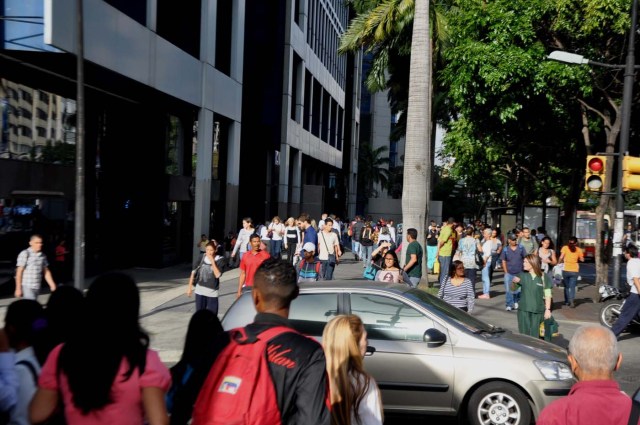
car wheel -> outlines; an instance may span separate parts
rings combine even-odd
[[[621,301],[616,299],[607,302],[601,307],[599,316],[599,320],[602,325],[608,328],[611,328],[618,318],[621,310]]]
[[[468,411],[468,415],[469,423],[473,425],[529,425],[531,421],[531,410],[527,398],[523,392],[512,384],[501,382],[490,382],[479,387],[472,395],[469,400]]]

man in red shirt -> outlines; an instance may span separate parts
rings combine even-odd
[[[253,286],[253,280],[255,272],[262,262],[271,257],[269,253],[260,249],[261,240],[259,235],[254,233],[250,237],[250,242],[251,250],[244,255],[240,263],[240,271],[237,297],[240,297],[244,286],[249,288]]]
[[[538,425],[581,425],[590,424],[627,425],[632,405],[632,401],[630,397],[621,391],[619,386],[613,378],[613,372],[619,368],[623,357],[619,352],[616,338],[611,330],[599,325],[582,325],[575,333],[570,341],[568,359],[572,370],[579,382],[574,384],[568,396],[555,401],[542,410],[536,423]]]

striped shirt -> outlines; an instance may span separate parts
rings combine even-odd
[[[17,267],[23,267],[24,269],[22,276],[22,286],[33,288],[40,288],[44,271],[49,265],[45,254],[41,251],[36,253],[30,248],[24,249],[26,250],[21,251],[17,258]]]
[[[475,294],[473,285],[469,279],[465,278],[459,286],[452,285],[450,277],[447,277],[441,285],[437,296],[456,308],[462,308],[466,307],[468,312],[473,311],[475,300]]]

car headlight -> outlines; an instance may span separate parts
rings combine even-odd
[[[561,380],[569,380],[574,378],[573,374],[569,366],[564,363],[556,361],[540,360],[535,360],[534,363],[535,365],[546,380],[554,381]]]

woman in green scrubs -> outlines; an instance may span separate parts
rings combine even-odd
[[[552,281],[542,272],[540,258],[534,254],[529,254],[524,259],[523,265],[524,271],[514,278],[512,282],[512,290],[516,290],[519,285],[521,288],[521,296],[517,315],[519,332],[523,334],[538,338],[540,325],[543,321],[551,317]]]

